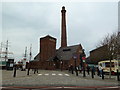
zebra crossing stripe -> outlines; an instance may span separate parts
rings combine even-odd
[[[45,74],[47,76],[50,74]]]
[[[43,75],[47,76],[50,74],[47,73]],[[55,73],[54,73],[52,73],[53,76],[57,75]],[[59,76],[63,76],[63,74],[57,74],[59,75]],[[66,76],[71,76],[68,74],[64,74]],[[44,74],[38,74],[40,76]]]
[[[71,76],[69,74],[65,74],[67,76]]]
[[[37,75],[41,75],[43,74],[39,74]]]
[[[51,74],[55,76],[57,74],[53,73]]]
[[[61,76],[63,74],[57,74]]]

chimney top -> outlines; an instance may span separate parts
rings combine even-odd
[[[65,6],[64,7],[63,5],[62,10],[65,10]]]

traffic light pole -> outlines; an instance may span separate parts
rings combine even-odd
[[[86,77],[85,72],[85,63],[83,61],[83,77]]]

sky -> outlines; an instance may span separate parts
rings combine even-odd
[[[3,3],[0,3],[1,10],[0,8],[0,13],[2,21],[0,23],[2,26],[0,33],[2,33],[2,37],[1,42],[5,43],[7,39],[8,41],[9,39],[9,51],[12,51],[14,54],[15,61],[17,61],[21,60],[25,51],[25,47],[27,46],[27,52],[29,55],[30,47],[31,43],[32,45],[32,55],[33,59],[38,53],[40,48],[39,46],[40,44],[39,42],[40,38],[46,36],[46,35],[50,35],[56,38],[57,38],[56,48],[60,48],[61,38],[61,12],[62,6],[65,6],[66,12],[66,18],[67,42],[68,46],[70,46],[80,44],[82,45],[84,49],[87,56],[89,56],[89,51],[90,51],[96,48],[96,47],[99,43],[108,33],[111,34],[116,31],[118,30],[118,3],[116,2],[66,2],[1,2]]]

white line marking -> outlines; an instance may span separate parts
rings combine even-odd
[[[47,76],[50,74],[45,74]]]
[[[71,76],[69,74],[65,74],[67,76]]]
[[[119,88],[119,86],[114,86],[116,87],[102,87],[105,88]]]
[[[52,75],[57,75],[54,73],[52,73]]]
[[[39,74],[37,75],[41,75],[43,74]]]
[[[57,74],[61,76],[63,75],[61,74]]]

